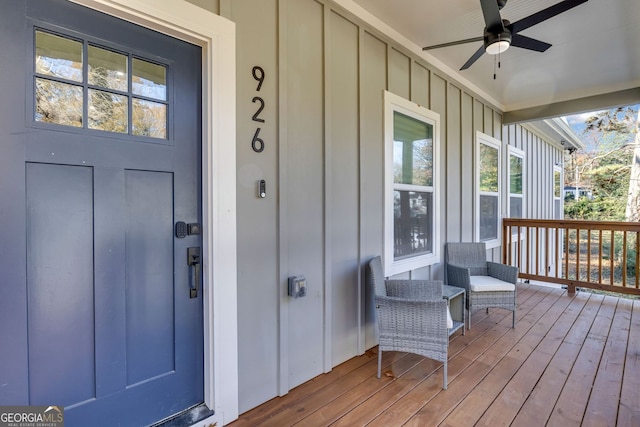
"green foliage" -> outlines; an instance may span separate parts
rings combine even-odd
[[[570,219],[602,221],[624,221],[625,209],[626,205],[620,203],[619,199],[612,197],[597,197],[591,200],[584,197],[575,200],[569,200],[565,202],[565,218]]]
[[[585,129],[583,135],[586,139],[587,151],[573,154],[570,162],[566,163],[565,177],[575,179],[572,184],[590,188],[594,196],[593,200],[583,199],[565,201],[565,217],[573,219],[625,221],[625,212],[629,187],[631,166],[633,155],[633,147],[630,143],[636,130],[636,122],[637,112],[635,108],[623,107],[597,113],[585,121]]]
[[[480,146],[480,191],[498,193],[498,155],[499,153],[497,148],[481,143]]]

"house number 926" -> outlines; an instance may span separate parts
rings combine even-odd
[[[252,120],[259,123],[265,123],[265,120],[259,116],[265,108],[265,103],[262,97],[258,96],[253,96],[252,102],[257,106],[256,110],[252,117]],[[258,153],[263,151],[265,147],[264,140],[259,135],[262,128],[257,127],[252,140],[251,145],[253,150]],[[254,66],[252,69],[253,78],[258,82],[256,92],[260,92],[262,86],[265,79],[265,73],[262,67],[258,66]]]

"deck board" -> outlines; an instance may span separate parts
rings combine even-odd
[[[591,396],[592,387],[606,341],[606,337],[610,329],[616,304],[613,297],[605,297],[600,307],[593,324],[575,361],[571,372],[549,420],[551,425],[573,426],[581,426],[587,404]]]
[[[586,307],[591,294],[577,293],[566,312],[575,312],[576,320],[571,324],[571,328],[563,340],[538,382],[534,387],[527,400],[514,420],[514,425],[544,425],[548,419],[552,410],[565,383],[574,361],[582,346],[575,341],[583,342],[599,308],[600,302],[593,302],[590,309]],[[571,338],[572,335],[579,335],[579,338]]]
[[[479,311],[473,314],[472,329],[463,336],[458,333],[451,338],[449,349],[449,388],[442,391],[442,364],[409,353],[383,352],[383,377],[376,379],[377,363],[376,348],[346,362],[279,397],[243,414],[231,426],[402,426],[473,426],[505,425],[520,426],[558,425],[564,427],[575,425],[640,426],[640,301],[583,292],[571,295],[559,288],[519,284],[516,329],[511,329],[511,313],[505,310]]]
[[[640,301],[635,300],[633,304],[628,346],[627,347],[624,374],[622,384],[621,396],[617,422],[621,426],[632,425],[636,426],[640,425],[640,393],[637,391],[640,390]]]
[[[597,371],[592,393],[598,396],[598,399],[590,399],[588,403],[582,426],[607,426],[616,424],[624,366],[626,347],[628,342],[632,300],[620,299],[616,308],[611,329],[609,333],[600,365]]]

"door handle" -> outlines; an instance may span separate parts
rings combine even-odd
[[[189,280],[190,282],[190,298],[197,298],[198,294],[198,290],[200,282],[201,270],[201,252],[200,247],[188,247],[187,250],[187,263],[190,268]]]

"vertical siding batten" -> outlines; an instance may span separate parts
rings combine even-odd
[[[358,160],[357,164],[358,168],[357,178],[358,198],[358,247],[357,251],[358,269],[358,282],[360,291],[359,300],[361,304],[359,308],[359,320],[361,326],[358,332],[358,353],[363,355],[367,348],[367,336],[368,332],[373,326],[367,320],[367,310],[369,306],[366,292],[363,284],[366,280],[366,270],[365,266],[368,259],[365,249],[363,216],[365,211],[363,198],[364,190],[364,180],[363,173],[364,167],[363,163],[364,141],[363,137],[365,125],[362,103],[363,83],[363,67],[362,67],[364,47],[364,31],[362,26],[358,25],[357,44],[357,110],[358,117],[357,132],[357,156]]]
[[[332,74],[331,69],[332,61],[330,45],[331,31],[331,9],[321,2],[323,14],[323,46],[322,53],[323,57],[324,97],[324,138],[323,142],[324,148],[324,160],[323,164],[324,174],[324,189],[323,193],[324,205],[323,227],[324,231],[324,251],[322,263],[324,268],[323,286],[324,290],[323,347],[323,373],[330,372],[332,368],[333,342],[333,318],[332,314],[333,308],[333,262],[328,262],[333,259],[333,235],[332,231],[334,202],[333,197],[332,177],[333,161],[332,151],[333,129],[333,123],[331,111],[333,105],[332,100]]]
[[[437,74],[432,74],[430,91],[431,97],[431,110],[440,115],[440,146],[438,147],[439,153],[438,175],[434,177],[434,181],[439,178],[440,182],[439,186],[440,210],[439,214],[440,220],[440,224],[435,223],[435,226],[440,228],[441,243],[437,249],[434,244],[434,250],[438,250],[442,256],[444,253],[444,243],[446,240],[446,210],[447,197],[446,193],[447,133],[446,129],[447,119],[447,80]],[[431,279],[444,279],[444,270],[442,262],[431,266]]]
[[[330,15],[330,36],[327,40],[330,50],[331,65],[327,68],[331,81],[327,91],[331,94],[331,102],[327,101],[327,119],[331,118],[330,134],[326,143],[331,145],[330,156],[331,163],[327,170],[327,188],[331,190],[331,209],[328,210],[331,220],[327,220],[327,225],[331,239],[331,257],[327,257],[327,262],[331,264],[331,274],[328,278],[328,284],[332,289],[332,297],[326,301],[332,305],[330,319],[332,347],[331,358],[332,367],[351,358],[359,352],[359,333],[363,323],[359,314],[365,305],[361,305],[362,283],[359,279],[358,257],[359,249],[359,206],[358,109],[358,26],[332,11]]]
[[[473,212],[474,202],[473,184],[474,180],[473,168],[474,156],[474,146],[473,112],[474,102],[472,96],[463,91],[461,102],[461,186],[460,194],[461,202],[461,224],[460,241],[471,242],[474,238],[474,216]]]
[[[289,341],[289,335],[288,320],[289,316],[287,291],[286,287],[289,268],[289,261],[286,255],[289,251],[288,240],[288,193],[283,188],[288,181],[288,135],[287,130],[288,126],[287,105],[288,94],[287,87],[288,72],[287,61],[288,54],[287,43],[287,30],[288,0],[278,0],[278,87],[279,91],[278,100],[278,132],[279,146],[278,167],[279,183],[280,187],[278,215],[279,219],[279,237],[278,244],[279,266],[279,285],[282,287],[280,291],[279,318],[279,376],[278,392],[281,397],[289,392],[289,359],[288,355]]]
[[[447,131],[446,174],[447,178],[445,183],[446,187],[445,195],[446,199],[447,225],[447,230],[444,241],[450,241],[457,242],[461,240],[462,228],[462,201],[460,195],[462,191],[462,151],[461,146],[462,142],[461,135],[462,113],[461,96],[461,90],[453,85],[448,84],[448,96]],[[452,197],[447,197],[450,193]]]
[[[289,260],[288,276],[302,274],[306,277],[307,292],[305,297],[288,300],[289,311],[289,375],[290,387],[294,387],[322,373],[324,322],[324,269],[323,265],[325,232],[324,227],[324,118],[323,11],[322,4],[316,1],[290,1],[287,5],[287,35],[286,40],[288,52],[287,65],[290,72],[287,79],[288,91],[287,96],[289,124],[286,130],[289,138],[287,167],[290,180],[284,186],[289,194],[287,208],[289,212],[288,231],[289,250],[286,254]]]
[[[361,107],[361,167],[362,190],[361,197],[363,201],[361,214],[363,247],[362,252],[366,260],[383,253],[384,229],[384,208],[383,192],[384,184],[384,146],[383,119],[384,115],[383,100],[383,91],[387,88],[386,44],[369,32],[361,31],[362,37],[360,108]],[[370,348],[377,344],[377,340],[375,324],[375,311],[373,295],[366,294],[366,348]]]
[[[419,105],[429,109],[429,70],[417,62],[413,61],[411,71],[411,100]]]
[[[277,270],[279,260],[278,247],[278,176],[276,168],[272,166],[278,162],[277,96],[278,92],[277,75],[277,0],[269,0],[253,5],[250,0],[223,0],[220,6],[221,13],[237,23],[237,48],[246,54],[236,56],[237,78],[237,144],[236,148],[237,170],[237,242],[253,242],[253,244],[239,244],[237,248],[238,264],[237,272],[238,320],[238,364],[243,367],[238,373],[239,398],[238,403],[241,412],[278,395],[279,349],[279,326],[280,282]],[[255,153],[251,148],[251,140],[259,124],[266,146],[262,153]],[[266,123],[257,123],[251,120],[257,106],[252,100],[254,96],[261,96],[266,103],[261,115]],[[252,66],[260,65],[265,71],[266,77],[259,94],[256,90],[257,81],[252,77]],[[251,28],[262,33],[264,39],[270,41],[264,46],[254,44],[252,35],[243,28]],[[262,200],[256,196],[256,186],[259,179],[266,179],[268,196]],[[259,354],[252,350],[256,342],[261,342],[261,350]],[[240,213],[253,212],[251,216]]]

